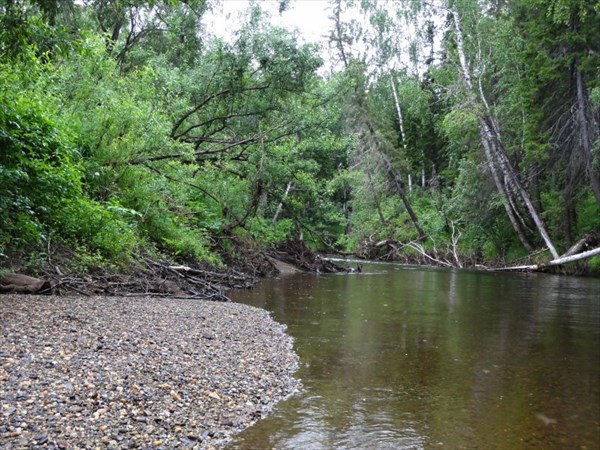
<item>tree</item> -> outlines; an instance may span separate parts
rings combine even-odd
[[[358,59],[353,59],[349,56],[350,52],[346,48],[362,33],[356,22],[344,23],[341,16],[342,8],[342,1],[333,2],[333,28],[330,39],[335,44],[353,87],[347,106],[348,125],[357,138],[360,149],[356,156],[358,164],[362,164],[366,167],[365,171],[368,180],[372,180],[373,162],[375,168],[386,174],[405,208],[418,234],[417,240],[424,240],[426,236],[420,224],[416,214],[404,189],[402,181],[397,175],[392,159],[390,155],[393,151],[390,142],[378,131],[367,101],[367,93],[368,76],[365,72],[365,64]],[[385,222],[381,209],[376,199],[375,203],[381,221]],[[354,31],[354,35],[348,35],[349,30]]]
[[[531,249],[519,222],[515,205],[512,200],[512,196],[516,195],[524,204],[538,231],[554,258],[558,258],[558,254],[549,236],[545,226],[528,193],[522,186],[516,171],[506,154],[500,134],[500,127],[497,119],[494,115],[486,98],[481,80],[486,68],[486,63],[481,53],[477,54],[480,60],[476,61],[476,65],[481,74],[478,80],[478,86],[475,85],[471,68],[475,65],[467,59],[461,15],[456,7],[452,6],[449,10],[453,18],[456,46],[464,84],[479,112],[479,123],[482,145],[489,169],[493,176],[497,187],[502,196],[505,209],[515,230],[526,248]]]
[[[577,227],[576,207],[583,187],[589,186],[596,201],[600,206],[600,175],[593,150],[594,143],[598,138],[599,108],[590,101],[590,91],[599,84],[597,69],[599,58],[598,30],[600,26],[600,19],[592,2],[566,1],[546,1],[511,2],[510,9],[513,27],[523,43],[515,49],[519,59],[523,61],[520,71],[522,75],[518,83],[524,102],[524,108],[528,123],[526,152],[533,158],[543,155],[553,167],[557,187],[561,188],[563,199],[563,220],[562,227],[567,241],[572,241]],[[540,143],[550,148],[540,151]]]

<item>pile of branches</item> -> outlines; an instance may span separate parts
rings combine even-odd
[[[319,254],[314,252],[307,247],[304,241],[298,240],[290,240],[277,246],[271,257],[292,265],[303,271],[317,273],[335,273],[347,271],[345,269],[338,266],[332,262],[325,259]]]
[[[235,267],[240,271],[247,274],[251,274],[251,278],[263,278],[277,275],[277,271],[269,260],[269,257],[262,247],[256,245],[251,242],[243,242],[234,236],[228,236],[227,240],[230,244],[229,248],[220,247],[220,253],[224,261],[228,267]]]
[[[432,240],[432,246],[426,249],[419,241],[404,242],[388,239],[377,241],[371,236],[363,240],[353,255],[363,259],[400,262],[410,264],[463,268],[468,267],[474,267],[479,269],[517,271],[548,271],[573,262],[579,262],[600,254],[600,231],[587,233],[560,257],[533,264],[532,261],[540,258],[539,254],[545,254],[549,249],[544,248],[530,254],[524,258],[530,262],[526,265],[485,267],[473,256],[467,256],[459,254],[457,245],[460,234],[453,229],[451,243],[439,249]]]
[[[432,244],[428,249],[419,241],[402,242],[392,239],[375,240],[372,235],[363,239],[354,254],[361,259],[398,262],[407,264],[437,266],[442,267],[474,267],[478,266],[478,261],[472,256],[466,256],[459,253],[457,246],[460,233],[453,233],[451,243],[440,248],[429,238]]]
[[[399,262],[407,264],[426,265],[453,266],[452,257],[449,252],[441,252],[436,248],[429,250],[424,249],[420,243],[416,242],[403,243],[392,239],[385,239],[377,241],[370,237],[361,242],[355,253],[356,256],[362,259],[382,261],[388,261]],[[406,250],[412,249],[411,252]]]
[[[219,271],[203,268],[175,265],[165,261],[153,261],[149,259],[142,259],[143,266],[128,274],[108,272],[85,275],[64,275],[58,266],[54,266],[54,271],[44,273],[43,280],[18,274],[7,274],[0,282],[0,291],[9,292],[66,295],[78,294],[86,296],[99,295],[122,296],[154,296],[221,301],[230,301],[227,292],[233,288],[249,288],[257,282],[256,278],[233,269]]]

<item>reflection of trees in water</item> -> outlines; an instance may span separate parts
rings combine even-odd
[[[388,272],[383,275],[322,276],[312,279],[299,277],[293,281],[277,282],[258,295],[279,296],[266,301],[278,320],[288,323],[303,361],[310,364],[298,373],[307,388],[306,393],[281,412],[293,425],[277,431],[277,441],[268,441],[280,448],[290,448],[297,444],[319,448],[351,447],[366,448],[367,442],[409,447],[429,447],[443,441],[445,448],[476,447],[491,448],[511,445],[516,448],[564,448],[562,439],[568,434],[571,443],[592,446],[595,438],[591,435],[598,418],[598,377],[600,304],[593,300],[600,287],[600,280],[577,279],[536,274],[488,274],[460,271],[397,269],[379,266],[366,272]]]

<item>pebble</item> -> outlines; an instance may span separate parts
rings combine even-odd
[[[15,449],[25,446],[39,448],[219,448],[227,443],[232,433],[241,431],[269,413],[273,405],[296,391],[300,383],[293,377],[299,363],[284,327],[273,320],[266,311],[245,305],[180,299],[105,297],[67,297],[0,295],[0,449]]]

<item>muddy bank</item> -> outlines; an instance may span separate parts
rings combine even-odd
[[[293,376],[298,362],[283,326],[273,321],[266,311],[238,304],[181,299],[70,296],[66,297],[1,295],[0,300],[0,448],[189,448],[208,448],[223,443],[229,434],[242,430],[267,413],[275,403],[298,389],[298,382]]]

